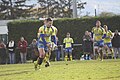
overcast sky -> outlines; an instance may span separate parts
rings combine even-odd
[[[85,8],[86,9],[82,10],[82,14],[80,15],[85,15],[87,11],[88,12],[90,13],[91,14],[88,14],[93,16],[95,13],[95,5],[97,10],[97,15],[101,13],[102,12],[112,12],[116,14],[120,14],[120,0],[76,0],[78,1],[87,2],[86,6],[85,4]],[[30,0],[25,3],[29,4],[37,4],[37,0]],[[78,13],[79,15],[79,10]]]
[[[112,12],[116,14],[120,14],[120,0],[82,0],[84,3],[84,1],[87,2],[87,5],[86,5],[84,10],[81,10],[85,13],[82,13],[82,15],[86,14],[86,12],[90,12],[90,15],[94,15],[95,11],[95,9],[94,11],[96,5],[97,13],[98,14],[102,12]]]

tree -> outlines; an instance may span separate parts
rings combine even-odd
[[[0,5],[0,19],[14,19],[22,17],[24,17],[28,16],[29,9],[33,7],[33,5],[27,5],[24,3],[28,0],[1,0]]]
[[[41,11],[45,10],[43,11],[45,11],[42,15],[41,12],[39,16],[44,16],[44,14],[47,18],[48,16],[53,17],[70,17],[68,18],[72,17],[72,1],[74,0],[38,0],[38,2],[40,5],[40,7],[43,7]],[[85,6],[86,2],[82,2],[78,4],[77,8],[81,10],[82,9],[84,9],[84,4]]]
[[[44,8],[43,9],[41,9],[45,11],[42,16],[44,15],[47,17],[49,16],[52,17],[71,17],[72,15],[72,11],[71,6],[72,0],[38,0],[38,3],[41,5],[39,6]],[[45,15],[45,14],[46,14],[47,15]],[[41,15],[40,14],[40,16],[41,16]]]
[[[110,16],[115,16],[115,14],[111,12],[101,12],[102,13],[98,15],[101,17]]]

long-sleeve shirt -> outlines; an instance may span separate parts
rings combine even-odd
[[[27,48],[28,44],[26,40],[22,41],[19,41],[18,43],[18,47],[20,50],[20,52],[25,53],[27,52]]]

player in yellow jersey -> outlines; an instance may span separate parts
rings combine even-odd
[[[70,58],[70,61],[72,61],[72,53],[73,45],[74,41],[73,40],[70,36],[70,33],[67,33],[66,38],[64,38],[63,43],[64,46],[63,46],[65,49],[65,61],[69,60],[68,59],[68,54]]]
[[[51,40],[51,35],[53,31],[52,31],[51,27],[53,22],[51,18],[49,18],[45,20],[44,25],[39,28],[38,35],[38,40],[37,44],[39,53],[39,56],[37,60],[34,64],[35,64],[35,68],[36,70],[39,64],[39,68],[41,64],[42,64],[43,60],[44,59],[46,54],[44,53],[47,53],[50,46]],[[49,65],[49,62],[46,61],[46,64]]]
[[[52,29],[51,37],[51,41],[50,46],[48,49],[48,52],[46,53],[44,61],[50,62],[49,61],[51,55],[51,51],[52,51],[57,47],[57,43],[56,39],[57,31],[58,31],[56,27],[52,25],[54,24],[52,23],[50,28]],[[45,67],[46,67],[50,66],[46,64]],[[45,21],[46,21],[46,20],[45,19]],[[44,21],[44,23],[45,23],[45,22]]]
[[[101,23],[98,19],[98,21],[96,21],[96,27],[93,27],[92,30],[92,36],[94,41],[95,53],[97,53],[100,57],[102,62],[103,60],[103,53],[104,41],[103,40],[106,36],[104,28],[101,27]]]
[[[108,58],[108,51],[109,49],[112,55],[112,59],[113,57],[113,50],[111,40],[113,36],[112,32],[111,31],[110,29],[109,31],[107,25],[105,25],[103,26],[105,30],[106,36],[104,39],[105,49],[107,56]]]

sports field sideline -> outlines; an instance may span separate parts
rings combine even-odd
[[[41,70],[39,70],[35,71],[33,67],[34,67],[32,63],[25,64],[21,64],[5,65],[0,65],[0,80],[120,80],[120,59],[116,60],[108,60],[100,61],[96,60],[86,61],[71,61],[67,62],[63,61],[57,62],[51,62],[51,66],[46,68],[45,69],[44,64],[41,66]]]

